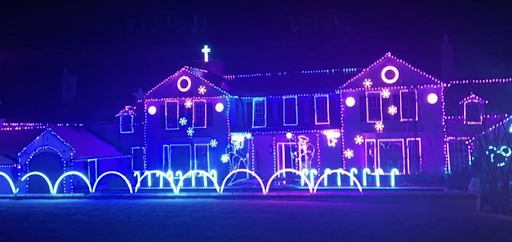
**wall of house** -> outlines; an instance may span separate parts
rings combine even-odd
[[[186,98],[169,100],[179,102],[179,111],[178,120],[184,117],[187,121],[186,124],[178,124],[178,128],[166,129],[165,101],[146,101],[146,111],[150,106],[154,106],[158,109],[155,115],[146,114],[146,128],[145,133],[146,155],[146,170],[162,170],[166,171],[169,169],[177,170],[178,169],[185,173],[190,169],[195,169],[196,159],[200,163],[209,162],[209,168],[214,169],[223,174],[227,173],[227,166],[222,164],[221,157],[225,152],[225,148],[228,143],[228,124],[227,120],[228,98],[205,98],[207,111],[206,112],[207,119],[206,124],[206,128],[193,128],[193,105],[189,108],[185,107]],[[217,112],[214,105],[221,103],[224,105],[224,110]],[[200,152],[209,152],[208,158],[203,156]],[[207,168],[202,165],[196,169],[207,170]],[[188,130],[193,130],[193,134],[189,133]],[[217,143],[211,146],[211,142]],[[179,152],[182,155],[176,156]],[[187,161],[190,165],[186,165]]]
[[[385,126],[381,132],[377,131],[375,122],[367,123],[366,100],[365,91],[361,90],[343,91],[341,96],[344,101],[349,97],[353,97],[356,101],[354,107],[343,106],[343,126],[344,150],[352,150],[354,154],[352,158],[344,157],[345,162],[345,166],[348,170],[353,167],[361,169],[367,167],[373,170],[374,166],[371,161],[378,161],[380,152],[386,149],[390,149],[389,144],[396,143],[403,144],[403,158],[401,162],[407,162],[408,156],[411,156],[411,172],[408,168],[406,173],[416,173],[420,171],[435,173],[445,172],[444,139],[443,122],[442,95],[440,87],[426,87],[417,89],[418,117],[418,121],[401,121],[400,114],[401,109],[398,89],[390,89],[391,94],[389,98],[382,98],[382,107],[383,119],[382,124]],[[413,160],[412,153],[415,153],[411,143],[407,144],[408,140],[416,140],[421,139],[421,166],[419,166],[418,159]],[[438,97],[437,103],[431,104],[427,102],[427,96],[431,93],[435,93]],[[388,109],[392,105],[397,106],[397,113],[393,115],[389,114]],[[385,166],[381,166],[385,173],[388,173],[392,167]],[[395,165],[403,172],[403,163]],[[356,143],[356,135],[364,138]],[[414,162],[421,170],[413,168]],[[367,147],[373,147],[375,143],[375,150]],[[380,159],[386,159],[381,154]],[[382,144],[379,149],[377,144]]]

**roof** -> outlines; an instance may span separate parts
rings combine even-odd
[[[262,73],[238,75],[224,75],[230,93],[239,96],[272,96],[315,93],[326,93],[334,92],[339,86],[362,70],[359,68],[345,68],[341,69],[335,69],[304,71],[299,71],[272,73]]]
[[[479,97],[483,102],[487,102],[484,106],[484,110],[485,114],[511,114],[512,110],[508,104],[508,103],[512,103],[512,81],[500,81],[502,80],[509,80],[507,79],[498,79],[499,81],[463,80],[465,81],[451,81],[449,86],[445,92],[445,107],[447,115],[463,115],[463,107],[460,102],[473,94]]]
[[[128,155],[121,152],[115,147],[109,144],[93,134],[88,131],[82,127],[52,127],[52,130],[56,133],[75,150],[73,157],[78,160],[95,158],[99,158],[118,157]]]
[[[28,145],[46,129],[40,128],[36,128],[32,129],[12,130],[0,130],[0,158],[4,157],[12,160],[13,162],[17,160],[17,155],[22,149]]]
[[[510,116],[507,115],[486,115],[483,117],[482,124],[477,125],[467,124],[464,123],[464,116],[453,116],[446,118],[447,137],[474,137],[478,135],[484,131],[505,120]]]

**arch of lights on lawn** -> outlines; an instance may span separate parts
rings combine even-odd
[[[253,177],[257,182],[263,195],[270,194],[272,183],[279,183],[283,184],[287,182],[275,180],[284,174],[289,173],[297,175],[300,179],[300,186],[297,188],[306,188],[310,194],[316,194],[319,189],[328,188],[334,189],[339,188],[347,188],[356,190],[362,193],[363,187],[368,187],[368,178],[373,177],[374,187],[380,187],[383,172],[381,168],[373,172],[366,168],[361,172],[363,181],[362,185],[356,177],[358,173],[357,169],[353,168],[349,172],[341,168],[337,169],[327,169],[318,177],[316,170],[306,171],[301,171],[293,169],[284,169],[276,172],[265,182],[258,174],[253,171],[246,169],[240,169],[234,170],[227,174],[224,179],[218,180],[216,171],[212,170],[209,172],[202,170],[191,170],[184,174],[180,171],[173,172],[171,171],[164,172],[159,170],[146,171],[142,173],[138,171],[134,172],[136,182],[134,186],[127,177],[121,173],[116,171],[107,171],[99,175],[93,184],[83,173],[75,171],[64,172],[53,185],[48,176],[43,173],[35,171],[27,173],[16,182],[8,175],[4,172],[0,172],[1,179],[6,180],[11,190],[12,194],[18,194],[19,190],[17,186],[32,176],[43,178],[39,182],[45,182],[48,186],[49,193],[53,195],[57,195],[59,186],[67,176],[78,176],[83,180],[89,193],[99,193],[98,186],[102,184],[103,178],[107,176],[116,176],[122,179],[125,183],[130,194],[137,193],[142,186],[159,189],[171,189],[175,195],[179,195],[182,189],[208,188],[212,188],[219,194],[223,194],[228,187],[230,187],[228,180],[238,173],[244,173]],[[392,169],[389,173],[389,187],[395,187],[395,180],[397,175],[399,175],[398,169]],[[152,179],[152,175],[159,179],[158,184],[153,184]],[[333,178],[337,179],[334,185],[327,182]],[[342,180],[348,181],[343,185]],[[189,185],[185,185],[186,180]]]

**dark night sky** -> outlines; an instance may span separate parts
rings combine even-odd
[[[184,65],[192,65],[193,61],[202,58],[201,47],[207,43],[212,49],[212,58],[223,60],[227,74],[351,67],[366,67],[389,51],[420,69],[440,77],[440,46],[443,34],[447,33],[454,47],[455,60],[459,78],[512,77],[511,10],[498,1],[427,1],[319,1],[247,1],[207,1],[201,2],[195,1],[142,1],[137,4],[127,4],[120,1],[81,1],[53,4],[49,1],[26,2],[20,1],[10,5],[0,4],[0,110],[0,116],[12,122],[20,121],[94,121],[111,119],[123,106],[133,104],[134,98],[131,93],[141,87],[145,92]],[[77,99],[72,105],[63,105],[60,100],[60,76],[65,67],[78,77]],[[296,32],[291,29],[292,15],[297,26]],[[198,29],[193,31],[195,16],[198,23]]]

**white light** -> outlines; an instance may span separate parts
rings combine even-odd
[[[204,61],[207,62],[209,61],[208,55],[211,50],[212,49],[209,49],[207,45],[204,45],[204,48],[202,49],[202,53],[204,53]]]
[[[186,92],[190,90],[191,86],[191,80],[190,78],[186,76],[183,76],[179,78],[177,82],[177,88],[182,92]],[[185,87],[182,86],[182,81],[186,81],[187,83]]]
[[[398,80],[399,76],[399,72],[397,68],[393,66],[387,66],[383,68],[381,72],[381,78],[384,82],[388,84],[392,84],[396,82]],[[392,79],[388,79],[386,76],[387,71],[390,71],[394,72],[394,76]]]
[[[289,139],[291,139],[293,135],[292,134],[291,132],[287,132],[286,134],[286,138]]]
[[[224,106],[223,103],[217,103],[215,106],[215,110],[218,112],[222,112],[224,110]]]
[[[156,114],[157,110],[155,106],[151,106],[148,108],[148,112],[151,116],[152,115]]]
[[[431,104],[433,104],[437,103],[438,99],[438,96],[434,93],[430,93],[427,97],[427,101]]]
[[[252,134],[250,133],[246,133],[245,136],[246,139],[251,139],[252,138]]]
[[[356,101],[355,100],[353,97],[348,97],[345,101],[345,102],[348,107],[352,107],[354,106]]]

